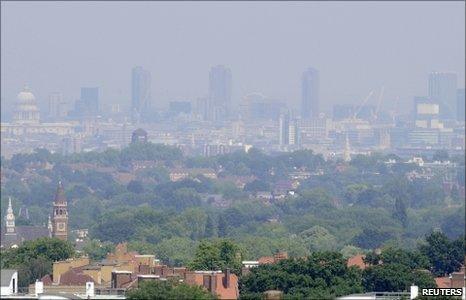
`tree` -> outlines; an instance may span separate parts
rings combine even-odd
[[[306,242],[307,240],[308,246],[310,251],[327,251],[336,250],[337,244],[336,238],[331,234],[329,232],[326,228],[317,225],[311,228],[300,233],[300,235]]]
[[[426,244],[420,245],[419,249],[421,253],[428,257],[429,260],[432,267],[432,272],[437,276],[444,276],[459,270],[464,261],[464,236],[454,241],[450,241],[446,235],[440,232],[433,232],[426,237]]]
[[[373,249],[379,247],[386,241],[392,237],[392,234],[388,231],[381,230],[373,228],[364,228],[362,232],[353,239],[353,242],[358,246],[365,249]]]
[[[189,268],[193,270],[217,270],[222,268],[222,264],[220,260],[220,255],[218,247],[212,243],[206,240],[201,241],[196,250],[194,260],[189,264]]]
[[[266,191],[270,190],[270,186],[267,182],[260,180],[255,180],[251,182],[246,184],[244,187],[244,191],[256,193],[260,191]]]
[[[114,250],[114,246],[115,245],[110,242],[101,242],[98,240],[90,240],[84,245],[83,250],[89,257],[90,259],[95,260],[101,260],[105,258],[107,254],[113,252]]]
[[[35,282],[37,279],[41,279],[44,276],[52,272],[52,262],[42,257],[37,257],[39,258],[34,258],[29,260],[27,264],[23,264],[19,265],[18,270],[18,286],[22,287],[26,287],[30,284]]]
[[[207,217],[204,234],[204,238],[209,238],[214,237],[215,233],[215,225],[211,216],[209,214]]]
[[[162,260],[165,263],[172,266],[185,266],[192,261],[194,256],[193,249],[196,249],[199,243],[188,238],[182,237],[173,237],[168,239],[164,239],[155,245],[155,251],[152,253],[156,253],[158,258]]]
[[[178,283],[174,281],[146,281],[139,284],[138,288],[128,291],[126,295],[126,299],[135,300],[162,300],[181,299],[186,300],[193,299],[197,300],[206,299],[216,299],[212,294],[201,287],[197,286],[192,286],[182,283]]]
[[[394,218],[400,221],[404,228],[405,226],[406,228],[408,221],[408,219],[406,205],[403,199],[401,198],[396,198],[395,202],[394,215],[393,213]]]
[[[95,226],[91,229],[92,236],[102,241],[110,241],[116,243],[123,242],[129,240],[135,234],[135,230],[134,223],[132,219],[130,214],[123,214],[107,213],[96,222]]]
[[[241,295],[246,297],[261,294],[268,290],[282,290],[286,298],[321,299],[332,298],[349,294],[362,292],[361,277],[361,271],[355,267],[348,268],[345,260],[340,253],[332,252],[316,252],[305,258],[283,260],[277,263],[269,265],[261,265],[252,269],[249,274],[241,278],[240,283],[240,287]]]
[[[56,261],[64,260],[73,256],[75,251],[69,242],[60,240],[55,238],[41,238],[33,241],[25,241],[22,245],[15,249],[9,249],[1,253],[2,268],[14,268],[18,269],[20,278],[19,285],[24,287],[52,271],[52,263]]]
[[[239,246],[230,241],[222,239],[211,242],[205,240],[201,241],[195,253],[193,261],[189,264],[189,268],[193,270],[222,270],[229,267],[235,274],[240,274],[241,268],[241,252]]]
[[[371,265],[386,264],[400,264],[405,266],[412,270],[417,269],[422,269],[426,270],[429,269],[430,265],[428,258],[419,251],[417,250],[413,250],[411,251],[393,247],[387,247],[382,250],[379,254],[374,251],[372,251],[366,255],[364,260],[366,264]]]
[[[139,194],[144,192],[144,188],[141,182],[136,180],[133,180],[129,182],[127,186],[127,190],[133,193]]]
[[[407,291],[412,284],[414,284],[424,288],[433,287],[437,287],[431,273],[422,271],[409,269],[409,267],[398,263],[394,263],[392,264],[386,264],[371,266],[367,268],[363,271],[363,281],[364,289],[369,292],[398,292]]]
[[[190,236],[192,240],[197,240],[203,237],[205,233],[206,227],[207,215],[202,209],[198,208],[189,208],[185,210],[181,216],[183,225],[188,231]]]
[[[224,215],[219,215],[218,222],[218,236],[221,237],[226,237],[227,235],[228,228],[228,224],[223,216]]]

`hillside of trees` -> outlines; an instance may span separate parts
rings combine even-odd
[[[178,148],[148,143],[132,145],[122,150],[108,150],[102,153],[92,152],[62,156],[38,148],[34,153],[16,155],[9,159],[2,158],[2,182],[1,203],[3,209],[11,196],[16,213],[21,206],[28,207],[30,219],[17,218],[17,224],[44,225],[51,210],[52,201],[59,179],[63,182],[68,200],[71,229],[88,228],[91,240],[85,249],[95,257],[103,256],[99,249],[102,242],[107,250],[117,242],[128,241],[131,249],[147,253],[155,253],[163,262],[177,266],[192,263],[195,254],[192,250],[201,245],[203,240],[230,239],[241,250],[243,259],[252,260],[281,251],[287,251],[290,257],[305,257],[317,252],[332,251],[347,256],[357,253],[367,253],[377,248],[396,247],[408,250],[416,249],[425,236],[434,230],[443,232],[447,238],[454,240],[464,234],[464,197],[458,189],[464,184],[464,157],[431,157],[424,160],[447,159],[455,163],[457,167],[429,169],[403,162],[399,157],[377,153],[367,156],[357,155],[348,163],[338,160],[326,160],[311,151],[299,151],[274,155],[267,155],[253,148],[248,152],[238,152],[212,157],[185,157]],[[286,193],[280,198],[264,200],[259,193],[272,193],[281,181],[288,180],[292,172],[309,172],[309,178],[295,180],[297,184],[292,193]],[[217,180],[197,175],[173,182],[169,178],[170,170],[176,168],[210,168],[216,172]],[[132,163],[138,161],[156,162],[155,166],[135,171],[131,170]],[[125,184],[116,179],[113,173],[134,174],[133,179]],[[242,177],[254,178],[241,188],[228,178]],[[455,184],[451,190],[445,190],[443,182],[447,175]],[[208,198],[213,195],[223,198],[225,205],[217,205]],[[72,169],[75,164],[87,164],[85,169]],[[387,164],[388,159],[395,159],[395,163]],[[409,177],[409,173],[420,176]]]

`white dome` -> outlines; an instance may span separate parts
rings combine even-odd
[[[18,101],[24,103],[28,103],[35,102],[35,96],[30,92],[29,88],[25,87],[17,96]]]

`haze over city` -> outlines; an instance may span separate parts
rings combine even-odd
[[[360,104],[369,92],[385,86],[384,107],[391,110],[396,97],[400,97],[400,108],[411,108],[413,97],[426,95],[428,73],[432,71],[448,71],[457,73],[458,88],[464,88],[465,45],[464,40],[464,4],[460,2],[426,2],[421,5],[417,2],[350,3],[296,2],[227,2],[223,3],[209,2],[158,2],[116,3],[92,2],[71,3],[51,2],[2,2],[1,54],[2,58],[1,81],[2,116],[11,110],[18,93],[26,84],[33,90],[41,110],[45,110],[50,92],[60,92],[68,103],[78,100],[81,86],[98,86],[102,106],[117,103],[129,108],[131,99],[131,68],[139,65],[150,71],[152,78],[151,101],[154,108],[164,108],[173,100],[193,101],[208,94],[208,75],[211,67],[220,64],[230,67],[232,75],[232,103],[239,103],[243,96],[257,91],[271,98],[280,100],[299,110],[301,95],[301,76],[306,68],[313,67],[320,71],[320,94],[321,110],[330,115],[332,104],[343,103]],[[377,103],[374,96],[368,104]]]
[[[465,211],[465,2],[407,2],[403,1],[345,2],[212,2],[87,1],[1,2],[1,19],[0,234],[1,279],[0,299],[112,299],[116,300],[171,299],[340,299],[418,299],[418,295],[454,295],[466,300]]]

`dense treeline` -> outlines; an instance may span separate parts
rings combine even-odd
[[[287,251],[292,257],[302,257],[317,251],[339,251],[345,255],[391,245],[413,250],[420,239],[434,228],[440,229],[448,238],[454,239],[464,234],[464,200],[456,189],[446,193],[442,184],[446,169],[433,170],[430,175],[408,180],[406,172],[424,174],[425,170],[413,164],[402,163],[397,156],[377,154],[354,157],[350,164],[335,160],[325,161],[322,156],[309,151],[299,151],[271,156],[252,148],[248,153],[238,152],[212,157],[183,157],[178,148],[148,143],[131,145],[121,151],[110,150],[100,153],[93,152],[63,156],[40,149],[31,154],[14,155],[9,161],[2,158],[2,168],[9,171],[2,183],[2,208],[6,205],[8,196],[12,196],[16,212],[21,204],[29,208],[30,221],[17,217],[17,224],[44,224],[50,211],[57,180],[64,182],[69,203],[70,221],[71,228],[90,228],[91,239],[98,239],[110,247],[117,242],[128,241],[132,249],[150,251],[167,263],[175,265],[188,264],[193,258],[192,250],[203,239],[230,238],[244,250],[243,259],[256,259],[261,256],[270,255],[279,250]],[[73,170],[68,164],[82,162],[113,168],[118,172],[127,172],[132,162],[142,160],[157,161],[156,166],[137,171],[136,178],[127,184],[120,184],[112,174],[96,169]],[[294,195],[288,194],[277,200],[261,200],[254,197],[258,192],[272,192],[280,181],[287,180],[289,172],[309,171],[310,178],[300,180]],[[175,182],[169,181],[169,169],[175,167],[210,167],[218,172],[218,181],[200,175]],[[464,175],[464,157],[449,158],[445,153],[438,153],[436,160],[450,159],[459,165],[450,176],[460,183]],[[232,175],[256,178],[241,188],[225,179]],[[213,205],[207,194],[218,196],[227,203],[224,207]],[[50,163],[50,168],[30,167],[38,162]],[[97,257],[102,254],[95,249],[95,241],[87,246]],[[385,164],[390,159],[396,159],[394,164]]]
[[[56,261],[64,260],[75,255],[74,249],[71,243],[54,238],[41,238],[33,241],[26,241],[18,248],[0,252],[0,268],[2,269],[9,268],[18,270],[18,286],[25,287],[46,275],[52,273],[52,263]]]
[[[461,264],[464,260],[464,236],[451,242],[443,233],[435,232],[428,235],[425,241],[418,245],[417,249],[411,251],[392,247],[385,248],[380,253],[372,252],[368,253],[365,258],[366,267],[362,269],[355,266],[348,267],[346,260],[340,252],[313,252],[308,256],[301,258],[283,260],[276,264],[264,265],[251,269],[249,274],[240,279],[241,299],[261,299],[262,294],[268,290],[282,290],[286,298],[327,299],[349,294],[365,292],[398,292],[409,291],[409,287],[413,284],[423,288],[436,287],[434,276],[443,276],[459,269]]]

